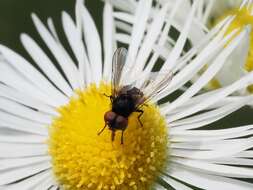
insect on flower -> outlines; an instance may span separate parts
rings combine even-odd
[[[116,130],[121,130],[121,144],[123,144],[123,136],[124,132],[128,125],[128,117],[134,112],[139,112],[138,118],[141,128],[143,125],[141,121],[141,117],[144,112],[142,109],[142,106],[147,106],[147,102],[156,95],[164,89],[169,83],[172,77],[171,71],[165,75],[158,72],[153,72],[143,84],[139,88],[135,84],[125,85],[120,85],[121,77],[127,54],[127,50],[124,48],[118,48],[115,52],[113,57],[112,64],[112,72],[111,87],[112,91],[110,95],[103,94],[109,98],[110,98],[111,104],[111,110],[107,111],[104,115],[105,126],[98,132],[98,136],[102,133],[107,126],[108,126],[111,131],[111,140],[114,141],[115,135]]]

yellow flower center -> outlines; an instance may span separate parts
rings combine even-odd
[[[165,168],[168,152],[167,153],[168,140],[167,129],[165,120],[161,115],[157,106],[150,104],[143,106],[144,113],[140,118],[144,126],[141,126],[138,120],[138,113],[132,113],[129,118],[128,125],[124,133],[124,144],[121,146],[121,131],[116,131],[115,141],[111,142],[111,132],[108,128],[100,135],[96,134],[104,127],[104,114],[111,109],[110,99],[104,95],[104,93],[110,95],[111,90],[109,85],[102,83],[98,86],[92,84],[87,89],[77,92],[76,96],[72,97],[68,105],[62,106],[59,110],[60,116],[54,119],[53,123],[50,127],[50,136],[48,141],[49,147],[49,153],[52,158],[53,171],[57,180],[62,187],[67,190],[80,190],[89,189],[93,190],[102,189],[128,190],[131,189],[146,190],[151,188],[160,172]]]
[[[238,32],[238,33],[242,30],[244,26],[249,25],[253,26],[253,17],[247,8],[242,8],[240,11],[238,8],[233,10],[228,10],[225,14],[219,17],[214,19],[215,20],[214,23],[218,23],[219,22],[227,16],[229,15],[233,15],[237,16],[235,18],[229,26],[227,31],[227,35],[235,29],[240,29]],[[253,70],[253,29],[250,34],[250,38],[248,55],[246,61],[246,62],[244,65],[244,69],[249,72]],[[222,87],[217,79],[213,79],[210,83],[208,87],[215,88],[217,88]],[[253,85],[252,85],[248,87],[249,92],[253,93]]]

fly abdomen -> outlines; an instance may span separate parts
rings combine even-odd
[[[124,117],[120,115],[117,115],[113,123],[110,127],[112,128],[110,129],[125,130],[128,124],[128,118]]]

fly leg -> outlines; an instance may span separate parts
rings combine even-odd
[[[138,115],[138,120],[141,126],[142,127],[143,127],[143,123],[141,122],[140,117],[143,115],[144,111],[140,109],[137,109],[135,112],[141,113]]]
[[[111,99],[109,100],[112,102],[113,102],[113,98],[112,95],[108,95],[104,93],[103,95]]]
[[[96,134],[99,135],[105,130],[105,129],[107,125],[106,123],[105,126]]]
[[[121,137],[121,145],[123,145],[123,140],[124,130],[122,130]]]
[[[111,141],[114,141],[115,137],[115,132],[116,131],[112,130],[111,135]]]

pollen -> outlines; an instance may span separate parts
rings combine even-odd
[[[132,189],[145,190],[151,189],[160,173],[165,169],[168,158],[168,135],[167,126],[164,117],[161,115],[157,106],[150,103],[143,107],[144,114],[140,117],[143,127],[138,120],[138,113],[132,113],[129,118],[128,125],[124,133],[124,145],[121,144],[121,131],[116,132],[115,140],[111,142],[111,131],[108,129],[104,130],[102,134],[98,135],[98,133],[104,125],[104,114],[111,109],[111,104],[110,99],[106,95],[111,95],[111,90],[110,85],[102,83],[97,86],[93,84],[88,87],[84,90],[77,91],[75,95],[70,100],[68,104],[59,108],[59,116],[55,118],[49,129],[50,134],[48,141],[54,175],[61,187],[66,190],[100,190],[104,189],[111,190],[128,190]]]

